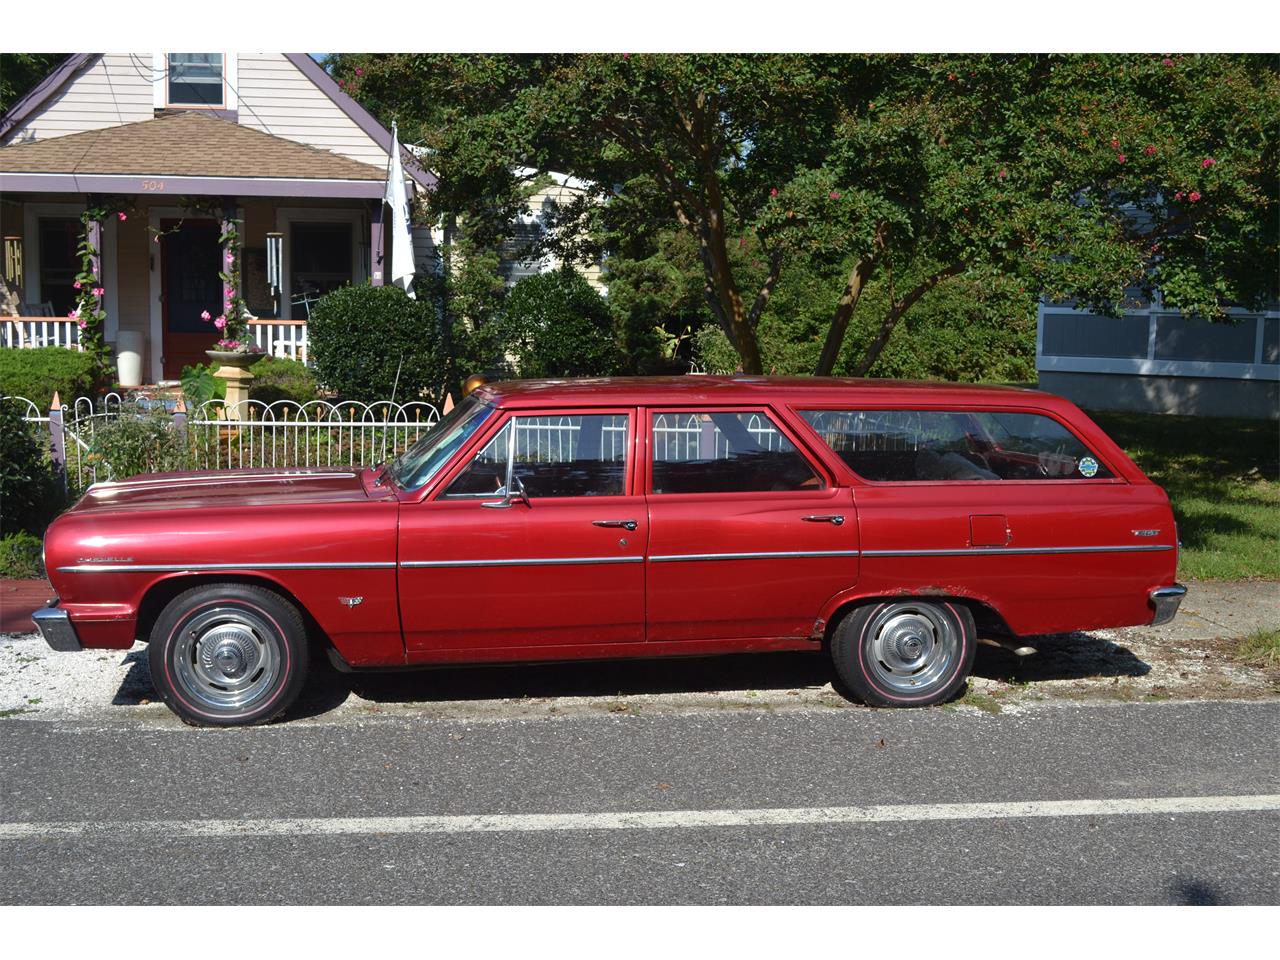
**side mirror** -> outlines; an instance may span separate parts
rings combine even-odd
[[[484,502],[480,505],[487,508],[500,509],[510,508],[514,503],[522,503],[527,507],[531,506],[523,483],[518,476],[513,475],[510,482],[507,486],[503,499],[496,502]]]

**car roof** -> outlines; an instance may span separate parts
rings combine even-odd
[[[1000,386],[959,384],[945,382],[807,377],[778,377],[737,374],[733,375],[688,375],[682,376],[520,380],[487,383],[476,391],[479,397],[498,406],[516,407],[594,404],[605,405],[683,405],[694,403],[755,405],[781,401],[796,404],[923,404],[1018,406],[1057,406],[1064,403],[1060,397],[1030,389]]]

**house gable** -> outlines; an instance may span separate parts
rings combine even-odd
[[[32,95],[15,105],[9,115],[20,118],[13,128],[3,133],[3,146],[45,139],[149,119],[153,117],[153,99],[151,78],[151,54],[79,54],[53,72],[48,80],[33,90]]]

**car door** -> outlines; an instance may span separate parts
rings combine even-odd
[[[474,456],[454,470],[431,499],[403,507],[400,537],[400,583],[401,611],[409,661],[502,659],[516,648],[543,648],[549,656],[572,655],[568,648],[644,642],[644,557],[648,528],[643,496],[634,491],[634,410],[616,409],[519,411],[496,420]]]
[[[648,410],[647,479],[649,524],[647,612],[649,642],[763,638],[805,638],[815,633],[815,621],[831,596],[855,586],[858,576],[858,523],[850,489],[839,486],[798,442],[774,412],[762,407],[706,407]]]

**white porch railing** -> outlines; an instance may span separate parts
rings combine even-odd
[[[55,346],[78,350],[82,350],[78,321],[65,317],[42,317],[0,316],[0,347],[17,348],[34,348]]]
[[[62,347],[79,351],[82,347],[78,322],[66,317],[42,317],[0,316],[0,348],[28,349],[51,346]],[[255,346],[271,356],[309,362],[309,346],[307,321],[301,320],[261,318],[247,321]]]

